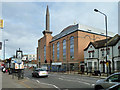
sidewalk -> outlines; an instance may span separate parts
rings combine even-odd
[[[12,77],[12,75],[8,75],[8,73],[2,73],[2,90],[6,90],[6,88],[11,88],[11,90],[13,89],[17,90],[14,88],[18,88],[21,89],[19,88],[24,89],[22,88],[29,90],[34,90],[36,88],[54,88],[52,87],[38,83],[37,82],[36,80],[29,79],[25,77],[24,79],[17,80],[19,79],[16,77],[15,76],[13,80]]]
[[[55,73],[59,74],[57,73],[62,74],[67,74],[65,75],[69,74],[73,74],[72,75],[76,74],[81,76],[92,77],[97,78],[104,79],[108,76],[105,74],[101,74],[101,76],[95,76],[89,73],[87,76],[87,73],[82,74],[78,74],[78,72],[49,72],[51,73]]]

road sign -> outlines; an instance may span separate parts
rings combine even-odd
[[[52,65],[62,65],[62,63],[60,62],[56,62],[58,63],[52,63]]]
[[[107,68],[109,64],[109,63],[110,62],[106,62]]]
[[[0,19],[0,28],[3,29],[3,21],[4,20]]]

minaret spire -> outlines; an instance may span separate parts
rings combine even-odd
[[[50,21],[49,8],[47,4],[46,15],[46,28],[43,32],[44,35],[48,34],[52,34],[52,32],[50,30]]]
[[[49,32],[50,28],[50,19],[49,21],[50,17],[49,12],[49,8],[47,4],[46,15],[46,30],[48,30]]]

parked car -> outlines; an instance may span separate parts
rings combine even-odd
[[[107,90],[120,90],[120,83],[116,84],[108,88]]]
[[[45,70],[41,68],[38,68],[32,71],[32,77],[42,77],[40,76],[48,77],[48,72]]]
[[[120,71],[119,73],[115,73],[111,75],[105,79],[98,80],[95,85],[95,90],[106,89],[116,84],[120,83]]]

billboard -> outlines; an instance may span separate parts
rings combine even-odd
[[[2,48],[2,42],[0,42],[0,51]]]

